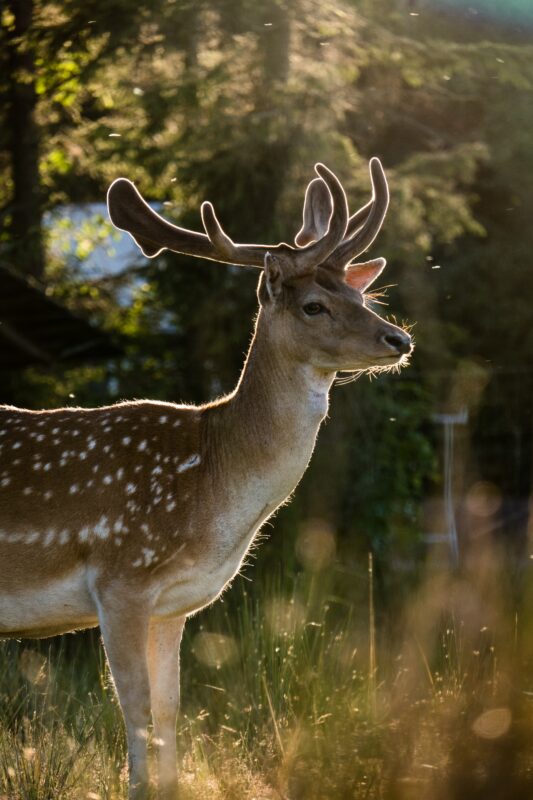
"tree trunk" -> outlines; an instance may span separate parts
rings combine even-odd
[[[35,59],[32,38],[33,0],[7,0],[7,6],[13,17],[13,24],[7,35],[8,80],[9,104],[7,122],[10,130],[9,147],[11,157],[13,188],[10,225],[11,250],[13,266],[22,271],[40,278],[44,268],[44,255],[42,231],[42,201],[39,170],[39,130],[35,117],[37,98],[35,87]]]

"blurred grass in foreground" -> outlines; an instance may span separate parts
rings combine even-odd
[[[184,800],[235,798],[239,800],[376,798],[450,800],[454,798],[531,798],[533,791],[533,627],[525,590],[529,569],[511,579],[501,552],[478,543],[466,556],[460,574],[430,563],[411,597],[386,613],[374,614],[371,569],[353,575],[353,603],[335,595],[337,567],[310,547],[312,568],[288,578],[255,575],[261,589],[252,596],[240,578],[231,593],[240,603],[220,602],[188,624],[182,651],[182,709],[178,729],[181,762],[181,794]],[[0,646],[0,798],[27,800],[123,798],[126,790],[125,747],[122,723],[96,635],[65,636],[60,643],[4,642]]]

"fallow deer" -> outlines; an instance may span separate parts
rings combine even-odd
[[[258,289],[259,308],[254,335],[238,385],[230,395],[198,407],[151,401],[122,402],[108,407],[33,411],[0,407],[0,638],[45,637],[99,625],[126,726],[130,775],[130,799],[148,796],[147,727],[152,716],[154,740],[158,745],[159,796],[177,797],[176,724],[179,699],[179,645],[186,617],[214,601],[235,576],[258,529],[296,487],[312,454],[318,430],[327,412],[329,391],[337,372],[402,365],[413,347],[408,333],[382,319],[367,306],[364,293],[385,267],[384,259],[352,263],[375,239],[388,207],[388,188],[381,164],[375,157],[370,163],[373,198],[350,218],[344,189],[333,173],[320,163],[306,191],[302,226],[292,247],[284,243],[274,246],[235,244],[223,230],[209,202],[201,207],[205,235],[175,226],[150,209],[130,181],[119,177],[108,191],[109,214],[116,227],[129,233],[149,258],[165,249],[222,262],[261,268]]]

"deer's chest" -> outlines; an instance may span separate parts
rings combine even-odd
[[[311,456],[315,438],[300,447],[294,447],[283,461],[252,473],[227,487],[204,531],[197,531],[206,545],[197,551],[196,556],[189,556],[185,548],[173,574],[169,575],[159,597],[156,612],[162,615],[181,613],[191,613],[207,605],[216,599],[241,568],[244,557],[260,527],[293,490],[299,481]]]

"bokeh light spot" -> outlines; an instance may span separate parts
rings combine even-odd
[[[282,597],[276,597],[266,606],[266,618],[267,624],[274,635],[279,636],[293,635],[296,631],[301,629],[304,625],[306,620],[306,613],[303,604],[293,598],[287,600]]]
[[[313,572],[317,572],[326,568],[332,564],[336,555],[336,538],[332,526],[323,520],[310,520],[303,528],[297,538],[295,546],[297,558],[304,567]]]
[[[192,650],[197,660],[209,667],[219,668],[223,665],[234,661],[238,653],[237,645],[233,637],[219,633],[205,632],[201,631],[194,637]]]
[[[469,490],[466,497],[466,502],[467,508],[470,513],[479,517],[488,517],[493,515],[500,509],[502,502],[502,496],[500,491],[497,486],[490,482],[486,481],[478,481]]]
[[[505,707],[489,709],[478,716],[472,725],[473,732],[479,737],[487,739],[495,739],[500,737],[507,733],[510,727],[512,719],[511,711]]]
[[[19,659],[19,667],[22,674],[30,683],[37,685],[43,684],[47,678],[47,660],[43,655],[35,651],[28,649],[24,649],[21,653]]]

